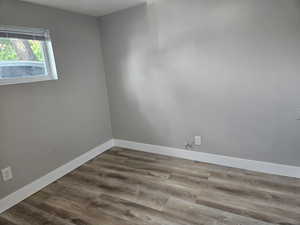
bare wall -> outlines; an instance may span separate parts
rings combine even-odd
[[[134,141],[183,148],[184,143],[196,135],[202,135],[204,144],[196,150],[205,152],[271,162],[300,166],[300,120],[300,99],[300,4],[298,0],[191,0],[187,1],[177,0],[162,0],[148,5],[143,5],[100,18],[101,33],[109,94],[113,133],[113,137]]]
[[[12,0],[0,0],[0,25],[12,25],[49,28],[51,33],[58,72],[59,80],[27,84],[4,86],[0,86],[0,168],[12,166],[14,177],[12,181],[5,183],[0,180],[0,198],[1,198],[82,154],[112,138],[105,80],[105,74],[103,68],[99,29],[97,20],[91,17],[83,16],[63,11]]]

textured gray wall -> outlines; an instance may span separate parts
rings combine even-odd
[[[105,66],[107,78],[114,137],[134,141],[182,148],[186,141],[196,135],[202,135],[205,143],[197,150],[205,152],[271,162],[300,166],[300,121],[295,120],[300,117],[300,2],[296,0],[187,0],[161,0],[154,4],[136,7],[101,18],[100,23]]]
[[[47,173],[112,138],[104,72],[103,67],[98,23],[95,18],[73,14],[58,10],[29,4],[11,0],[0,0],[0,25],[15,25],[48,28],[51,32],[59,77],[59,81],[51,81],[27,84],[0,86],[0,169],[11,164],[15,179],[6,183],[0,181],[0,198]]]

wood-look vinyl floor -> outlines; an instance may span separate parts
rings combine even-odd
[[[0,215],[0,225],[269,225],[273,224],[288,225],[300,225],[300,179],[277,176],[180,159],[119,148],[114,148],[57,181]]]

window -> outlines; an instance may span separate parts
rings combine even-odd
[[[22,83],[50,80],[57,80],[57,75],[53,51],[50,36],[48,30],[42,29],[24,28],[4,27],[0,27],[0,85]]]

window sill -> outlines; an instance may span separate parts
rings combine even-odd
[[[37,76],[33,77],[15,78],[10,78],[0,79],[0,86],[3,85],[21,84],[22,83],[31,83],[44,81],[57,80],[58,80],[57,74],[52,76]]]

